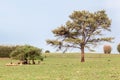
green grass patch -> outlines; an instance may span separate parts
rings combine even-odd
[[[80,54],[74,53],[76,54],[68,54],[70,53],[64,54],[53,54],[47,53],[49,54],[43,54],[47,56],[44,60],[40,65],[31,65],[13,66],[5,66],[5,64],[10,62],[10,59],[0,59],[0,80],[120,80],[120,55],[116,54],[109,54],[111,55],[103,54],[85,54],[85,58],[86,62],[85,63],[81,63],[80,60]],[[15,60],[14,62],[16,62]]]

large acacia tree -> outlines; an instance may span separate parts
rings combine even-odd
[[[50,45],[57,47],[60,51],[60,49],[64,49],[65,51],[70,48],[77,48],[81,50],[81,62],[82,62],[86,61],[84,59],[84,49],[86,48],[92,51],[91,46],[95,46],[99,43],[104,41],[111,42],[113,38],[111,37],[103,37],[103,31],[111,31],[110,27],[111,23],[111,21],[107,15],[104,10],[100,10],[102,11],[96,11],[98,12],[91,13],[88,11],[75,11],[69,16],[70,20],[67,21],[66,24],[61,26],[57,28],[52,31],[56,38],[55,40],[46,40],[47,44],[52,44]]]

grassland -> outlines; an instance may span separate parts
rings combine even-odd
[[[80,54],[74,53],[76,54],[70,54],[66,53],[68,54],[46,54],[47,58],[39,65],[31,65],[13,66],[5,66],[5,64],[10,62],[10,59],[0,59],[0,80],[120,80],[120,55],[118,54],[104,55],[106,54],[86,54],[85,57],[86,62],[85,63],[81,63],[80,60]],[[16,62],[15,60],[14,62]]]

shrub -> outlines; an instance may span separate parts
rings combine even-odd
[[[48,50],[46,50],[45,53],[50,53],[50,51]]]
[[[104,45],[103,50],[104,48],[104,54],[110,54],[112,50],[111,46],[109,45]]]
[[[117,50],[120,54],[120,42],[117,46]]]
[[[19,59],[21,61],[25,61],[25,64],[29,64],[29,61],[32,60],[32,63],[35,64],[35,61],[33,60],[37,59],[41,60],[42,57],[41,56],[42,52],[41,54],[42,50],[42,49],[37,48],[29,45],[26,45],[19,47],[15,49],[15,50],[11,52],[10,57],[14,59]]]

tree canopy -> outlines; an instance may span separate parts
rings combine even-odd
[[[54,35],[56,38],[55,40],[51,40],[51,39],[46,40],[47,43],[52,45],[53,46],[57,47],[58,50],[63,50],[65,51],[70,48],[76,48],[80,49],[82,54],[81,55],[81,62],[84,62],[84,48],[86,48],[92,51],[91,46],[95,46],[99,44],[101,42],[108,41],[106,42],[111,42],[113,39],[113,37],[103,37],[103,31],[111,31],[110,27],[111,23],[111,21],[107,15],[104,10],[100,10],[102,11],[96,11],[98,12],[91,13],[88,11],[75,11],[69,16],[70,20],[69,20],[64,24],[66,25],[63,25],[57,28],[52,31]]]

